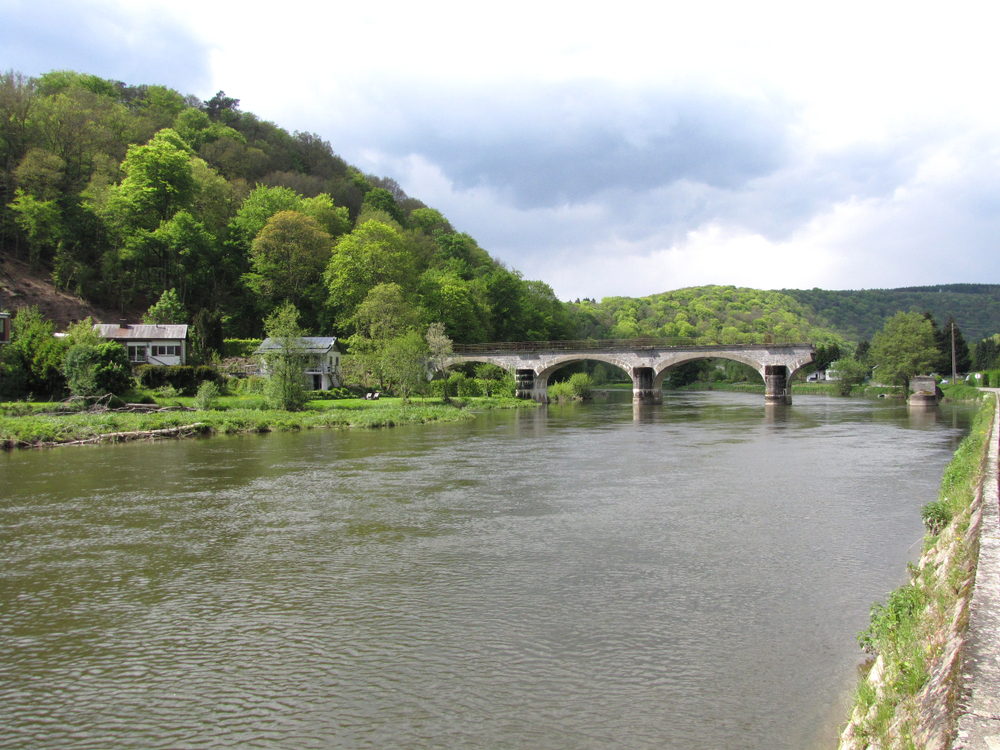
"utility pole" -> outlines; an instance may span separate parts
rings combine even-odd
[[[951,325],[951,334],[952,356],[952,384],[957,384],[957,362],[955,340],[955,322],[952,318]]]

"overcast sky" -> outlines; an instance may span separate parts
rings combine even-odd
[[[0,0],[0,66],[32,75],[66,67],[132,83],[162,83],[206,99],[222,88],[249,110],[288,129],[316,132],[362,171],[392,177],[510,266],[549,283],[562,299],[649,294],[698,284],[727,284],[765,288],[870,288],[958,282],[1000,283],[1000,99],[997,95],[999,5],[993,4],[835,3],[525,3],[301,2],[285,6],[193,0],[118,2]]]

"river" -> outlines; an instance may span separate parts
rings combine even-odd
[[[862,656],[855,642],[871,603],[902,582],[921,540],[920,506],[936,497],[944,467],[968,426],[972,409],[961,405],[913,415],[898,403],[799,395],[791,407],[765,408],[760,394],[669,393],[662,406],[601,403],[484,414],[467,423],[373,430],[323,431],[15,452],[0,455],[0,735],[2,748],[600,748],[831,749]]]

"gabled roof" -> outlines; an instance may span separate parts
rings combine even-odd
[[[129,325],[125,329],[118,324],[102,324],[94,324],[94,329],[102,338],[121,340],[162,340],[166,339],[177,340],[182,340],[186,338],[188,325],[168,324],[153,325],[149,324]]]
[[[303,353],[310,354],[322,354],[326,353],[336,346],[337,337],[301,337],[300,341],[303,342]],[[270,351],[275,351],[281,349],[281,344],[269,337],[265,339],[255,352],[259,354],[264,354]]]

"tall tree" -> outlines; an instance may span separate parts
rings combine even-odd
[[[268,379],[265,389],[265,396],[271,408],[293,411],[301,409],[305,402],[303,383],[305,367],[305,344],[302,339],[305,333],[298,323],[298,312],[292,303],[287,302],[270,315],[265,322],[265,332],[275,345],[274,349],[264,355]]]
[[[883,329],[874,336],[868,355],[868,361],[874,368],[873,377],[880,382],[901,386],[908,389],[910,379],[916,375],[928,373],[940,355],[934,339],[934,331],[932,323],[917,313],[900,312],[887,320]]]
[[[285,299],[298,307],[303,301],[313,306],[318,305],[323,290],[321,281],[324,270],[330,260],[332,244],[331,238],[312,217],[293,211],[283,211],[272,216],[253,242],[250,257],[252,272],[245,277],[247,285],[272,304]]]

